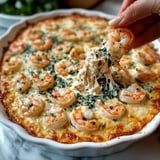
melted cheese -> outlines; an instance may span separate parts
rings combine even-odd
[[[159,104],[160,95],[158,90],[160,84],[159,77],[160,74],[159,69],[160,64],[158,59],[144,63],[145,59],[141,56],[136,55],[141,51],[158,56],[149,44],[138,49],[130,51],[127,55],[129,58],[125,61],[120,60],[121,63],[114,64],[112,57],[107,51],[103,45],[102,39],[107,40],[108,28],[108,21],[102,18],[90,17],[75,14],[70,16],[53,18],[44,20],[33,25],[30,25],[20,32],[13,42],[8,46],[1,61],[0,73],[1,77],[0,84],[0,94],[1,100],[11,120],[22,126],[32,135],[38,137],[51,139],[63,143],[75,143],[87,141],[98,142],[104,142],[119,136],[132,134],[141,130],[146,124],[150,122],[159,111],[159,107],[157,107],[157,103]],[[108,105],[107,101],[115,98],[120,102],[119,95],[120,91],[133,84],[136,83],[145,90],[147,98],[135,104],[125,103],[111,103]],[[97,105],[99,101],[106,113],[108,108],[111,113],[118,111],[113,108],[120,104],[124,106],[126,111],[118,118],[107,117]],[[34,65],[34,63],[45,63],[45,58],[41,57],[36,57],[36,52],[42,49],[49,59],[49,64],[44,65]],[[70,62],[71,66],[69,68],[66,63],[61,63],[58,67],[58,72],[56,71],[55,65],[64,59]],[[76,116],[76,124],[70,121],[72,116]],[[38,38],[39,44],[35,48],[35,42]],[[20,47],[17,53],[16,50],[17,42]],[[13,59],[18,63],[9,63]],[[24,77],[18,76],[23,73],[27,78]],[[35,61],[30,62],[33,55]],[[80,106],[83,110],[77,110]],[[81,48],[75,49],[73,54],[73,48]],[[84,54],[80,58],[80,53]],[[18,89],[23,88],[23,92]],[[115,68],[114,74],[112,68]],[[21,65],[18,64],[20,59]],[[93,129],[89,126],[96,127]],[[47,77],[45,73],[49,73]],[[141,58],[139,61],[137,57]]]

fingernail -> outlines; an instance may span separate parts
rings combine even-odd
[[[118,16],[112,19],[108,22],[110,26],[111,24],[113,26],[118,24],[122,19],[123,18]]]

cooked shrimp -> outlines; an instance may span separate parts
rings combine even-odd
[[[138,84],[135,83],[131,85],[127,88],[121,90],[119,95],[119,99],[123,102],[131,104],[134,104],[142,102],[145,98],[147,94],[145,90],[138,85]]]
[[[107,28],[108,25],[106,20],[98,20],[98,21],[95,19],[91,19],[93,18],[89,19],[89,22],[88,20],[89,25],[92,25],[92,27],[97,27],[95,28],[102,29]]]
[[[137,73],[137,77],[134,77],[137,79],[142,82],[154,81],[157,77],[159,75],[157,75],[155,70],[151,70],[153,69],[147,66],[144,66],[140,68],[137,67],[137,71],[136,69]]]
[[[68,19],[67,24],[64,20],[62,23],[62,24],[64,27],[65,28],[71,29],[72,30],[77,28],[80,27],[81,24],[79,18],[76,19],[71,17],[72,18]]]
[[[22,62],[19,58],[15,57],[11,57],[8,61],[5,62],[5,65],[3,65],[3,69],[5,73],[15,72],[19,70],[20,70],[21,66],[22,66]]]
[[[70,56],[75,60],[84,60],[85,58],[85,54],[82,48],[75,47],[71,49],[73,50],[70,51]]]
[[[82,30],[78,31],[77,35],[79,38],[80,39],[84,41],[90,41],[94,39],[95,37],[95,36],[91,30],[89,30],[85,29],[87,30]]]
[[[124,55],[120,58],[119,62],[120,66],[125,69],[131,68],[129,67],[132,66],[133,64],[133,62],[130,56],[128,55]]]
[[[76,100],[76,96],[75,93],[70,89],[62,88],[57,91],[55,90],[52,90],[52,95],[54,99],[56,104],[57,104],[61,107],[62,107],[66,108],[71,106]]]
[[[136,62],[136,64],[131,57],[132,56],[127,55],[123,55],[120,60],[119,63],[122,68],[128,72],[130,76],[134,79],[136,79],[142,82],[145,82],[156,79],[157,77],[157,76],[153,69],[152,68],[141,63]]]
[[[77,32],[75,32],[72,30],[67,28],[63,28],[60,32],[60,35],[59,35],[61,39],[73,42],[75,42],[79,41],[79,39],[76,33]]]
[[[81,130],[87,132],[95,131],[99,129],[99,125],[100,126],[98,121],[95,116],[94,112],[89,109],[88,106],[80,106],[78,107],[72,111],[70,119],[71,119],[71,122],[73,126],[74,126],[79,130]]]
[[[43,71],[45,72],[40,73],[40,75],[34,75],[32,79],[34,84],[39,90],[44,91],[52,87],[53,87],[54,83],[54,79],[52,75],[47,72]]]
[[[154,72],[156,74],[156,78],[157,76],[159,79],[160,75],[160,63],[157,63],[153,64],[151,68]]]
[[[42,68],[48,66],[50,63],[50,61],[47,54],[46,53],[41,51],[36,51],[38,52],[34,52],[30,57],[30,59],[32,63],[35,67]]]
[[[134,80],[130,74],[127,69],[123,68],[119,65],[115,65],[117,66],[111,66],[111,69],[110,67],[112,75],[114,80],[120,84],[124,86],[130,85]]]
[[[25,101],[21,101],[20,99],[19,104],[19,106],[22,113],[26,116],[32,117],[33,116],[38,116],[42,113],[45,106],[45,104],[43,100],[39,98],[34,97],[30,97]]]
[[[52,45],[52,41],[51,38],[50,38],[46,36],[45,35],[44,39],[37,39],[32,42],[33,46],[38,50],[44,51],[50,49]]]
[[[134,38],[134,36],[131,31],[125,28],[111,28],[108,33],[107,45],[108,49],[111,53],[124,53],[128,52],[131,48],[132,43]]]
[[[17,39],[19,40],[15,40],[10,46],[9,49],[12,54],[20,54],[26,49],[26,45],[22,39]]]
[[[140,63],[136,63],[135,65],[134,63],[134,67],[128,69],[128,71],[133,78],[138,80],[142,82],[146,82],[155,80],[157,77],[156,72],[149,66],[144,65]]]
[[[24,32],[24,33],[29,40],[33,41],[41,38],[42,34],[42,32],[36,28],[30,28],[25,31],[27,32]]]
[[[54,22],[53,19],[47,19],[49,20],[45,20],[43,23],[43,26],[45,30],[52,31],[56,31],[54,30],[58,29],[59,26],[58,25],[55,20]]]
[[[58,75],[67,76],[72,69],[73,69],[73,65],[72,64],[69,60],[64,59],[60,61],[56,63],[55,62],[54,69],[55,71]]]
[[[106,117],[113,119],[121,118],[124,114],[126,110],[126,108],[124,104],[120,102],[117,98],[112,98],[114,99],[110,99],[104,102],[100,101],[102,100],[97,100],[96,105],[102,112]]]
[[[141,64],[145,64],[147,65],[152,64],[156,62],[157,62],[158,56],[156,55],[154,50],[153,49],[152,50],[150,46],[146,45],[143,46],[137,50],[137,51],[132,54],[133,61],[143,63]]]
[[[54,50],[54,53],[58,55],[69,53],[69,52],[71,49],[71,45],[69,44],[60,44],[59,46],[58,44]]]
[[[68,122],[68,118],[66,113],[64,109],[60,108],[51,108],[49,112],[49,113],[45,119],[45,122],[46,126],[52,129],[56,129],[61,128]]]
[[[15,86],[16,90],[18,90],[20,92],[24,92],[28,91],[28,90],[31,86],[31,82],[29,78],[23,73],[19,74],[15,82]]]

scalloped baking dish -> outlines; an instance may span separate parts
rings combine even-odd
[[[75,144],[62,144],[52,140],[39,138],[34,137],[30,135],[20,126],[10,121],[5,112],[3,108],[2,104],[0,104],[0,122],[1,122],[15,131],[21,137],[25,140],[28,141],[32,142],[36,144],[41,147],[42,150],[47,151],[45,152],[51,151],[54,153],[63,155],[67,156],[86,157],[84,156],[90,157],[106,155],[120,151],[124,150],[126,148],[134,142],[135,142],[149,135],[154,132],[159,125],[160,123],[160,113],[155,116],[153,120],[144,127],[141,131],[137,133],[132,135],[122,136],[106,142],[101,143],[87,142],[83,142]],[[0,58],[2,57],[2,53],[4,48],[8,45],[8,42],[12,41],[18,32],[20,30],[26,26],[28,22],[34,23],[40,20],[54,16],[69,15],[73,13],[77,13],[90,16],[96,16],[103,17],[109,19],[113,17],[114,16],[110,15],[97,11],[92,11],[81,9],[70,9],[68,10],[57,10],[50,12],[42,13],[34,15],[35,16],[30,16],[15,24],[11,26],[7,32],[1,37],[0,38]],[[157,41],[154,41],[155,46],[158,50],[159,54],[160,52],[160,41],[156,40]]]

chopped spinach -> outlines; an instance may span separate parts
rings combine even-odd
[[[35,52],[35,49],[28,45],[26,49],[23,53],[23,56],[26,57],[27,57],[34,52]]]
[[[64,88],[70,86],[70,84],[62,78],[56,75],[54,76],[55,82],[55,86],[60,88]]]
[[[77,102],[75,104],[76,107],[80,105],[88,106],[90,108],[94,108],[95,106],[95,104],[96,100],[100,98],[98,95],[93,95],[89,94],[85,96],[80,95],[82,94],[77,93]]]
[[[108,52],[106,47],[103,47],[98,50],[101,52],[101,53],[105,58],[108,65],[109,66],[111,66],[112,61],[111,60],[111,54]]]
[[[113,87],[114,88],[109,88],[105,90],[102,91],[102,95],[103,99],[111,99],[117,97],[119,91],[119,87],[116,83]]]
[[[72,70],[68,73],[72,75],[77,75],[78,71],[76,70]]]
[[[101,77],[97,79],[98,82],[101,87],[102,91],[102,92],[107,89],[106,86],[107,88],[107,83],[106,78],[103,74]]]

